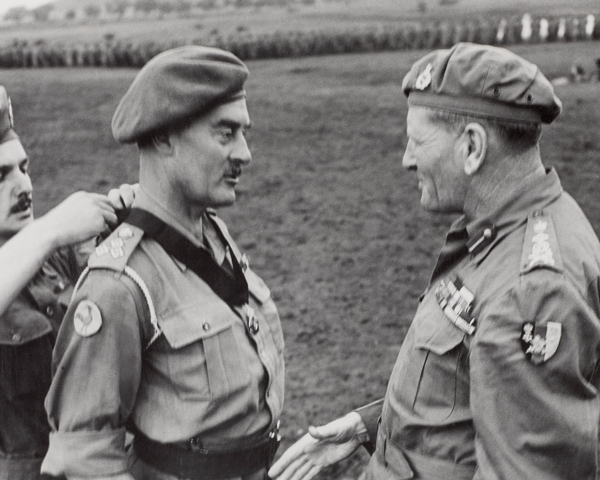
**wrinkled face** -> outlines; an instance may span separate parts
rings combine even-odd
[[[245,133],[250,126],[250,122],[245,99],[240,99],[217,107],[184,129],[171,133],[171,140],[175,154],[174,161],[168,172],[170,185],[180,204],[202,209],[209,207],[215,208],[232,205],[236,198],[235,188],[239,181],[243,166],[247,165],[252,158],[246,142]]]
[[[407,131],[408,141],[403,160],[403,167],[417,173],[421,195],[421,204],[426,210],[447,213],[462,212],[467,188],[467,181],[463,165],[459,160],[458,150],[459,146],[458,134],[449,132],[440,125],[430,120],[428,109],[421,107],[410,107],[407,116]]]
[[[0,241],[7,240],[33,220],[32,203],[32,186],[28,171],[29,160],[19,139],[13,139],[0,145]]]

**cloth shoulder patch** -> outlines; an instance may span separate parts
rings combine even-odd
[[[82,300],[77,307],[74,316],[74,325],[76,333],[83,337],[88,337],[93,335],[99,331],[102,325],[102,318],[101,313],[97,305],[93,302],[89,300]]]
[[[537,365],[545,362],[551,358],[556,352],[559,346],[562,333],[562,325],[557,322],[548,322],[547,325],[537,325],[532,322],[527,322],[522,326],[521,345],[527,359]]]
[[[88,265],[90,269],[101,268],[114,270],[119,272],[123,271],[131,255],[141,240],[144,232],[140,228],[124,223],[123,223],[97,247],[88,260]]]
[[[540,211],[534,211],[528,218],[521,260],[521,265],[520,274],[522,275],[538,268],[548,268],[559,272],[563,270],[562,260],[553,222],[551,215]]]

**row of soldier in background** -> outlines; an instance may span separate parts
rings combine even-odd
[[[507,19],[471,19],[464,23],[443,22],[424,24],[405,24],[394,26],[382,26],[344,31],[277,32],[270,34],[255,35],[245,29],[224,37],[217,29],[205,37],[197,39],[190,43],[214,46],[229,51],[244,60],[268,58],[281,58],[317,55],[400,50],[447,48],[459,42],[499,45],[563,41],[600,40],[600,24],[592,14],[579,17],[534,18],[528,14]],[[41,40],[33,43],[18,40],[0,49],[0,68],[26,68],[92,66],[107,67],[141,67],[158,53],[188,42],[121,42],[108,33],[102,42],[91,44],[71,45],[49,44]]]

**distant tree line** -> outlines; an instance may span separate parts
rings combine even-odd
[[[493,19],[479,18],[456,23],[444,22],[383,26],[342,31],[278,32],[271,34],[254,35],[245,28],[238,28],[235,34],[225,36],[214,30],[205,36],[189,42],[124,42],[117,39],[111,33],[105,36],[104,41],[93,44],[68,45],[48,44],[42,41],[31,43],[16,40],[0,49],[0,68],[76,67],[81,66],[118,67],[140,67],[157,54],[167,49],[187,43],[199,44],[218,47],[232,52],[244,60],[383,51],[447,48],[461,41],[495,45],[568,41],[600,41],[600,23],[594,15],[567,17],[534,18],[526,15],[522,17]]]
[[[51,3],[30,10],[24,7],[15,7],[8,10],[3,17],[4,21],[19,23],[29,20],[36,22],[44,22],[58,18],[70,21],[79,18],[86,18],[93,19],[108,15],[112,17],[122,18],[129,11],[138,16],[145,16],[155,13],[159,15],[177,14],[182,15],[187,14],[194,10],[208,11],[223,8],[266,7],[288,7],[296,5],[314,5],[317,0],[109,0],[103,4],[88,4],[78,9],[72,8],[64,12],[57,12],[51,17],[54,7]],[[341,0],[324,0],[330,2],[335,2]]]

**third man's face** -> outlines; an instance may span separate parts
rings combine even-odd
[[[403,167],[416,172],[421,193],[421,205],[425,210],[449,213],[462,212],[468,183],[464,170],[464,165],[460,162],[458,134],[448,131],[440,125],[430,120],[430,113],[428,109],[421,107],[410,107],[407,116],[407,131],[408,141],[403,160]]]
[[[32,186],[28,171],[28,158],[19,139],[13,139],[0,145],[0,243],[7,240],[33,220],[32,203]]]
[[[172,167],[170,183],[181,204],[192,206],[197,209],[215,208],[232,205],[236,198],[235,188],[238,184],[243,167],[251,161],[251,155],[246,142],[245,134],[250,125],[250,121],[245,99],[240,99],[217,107],[184,129],[173,133],[172,140],[176,161]]]

